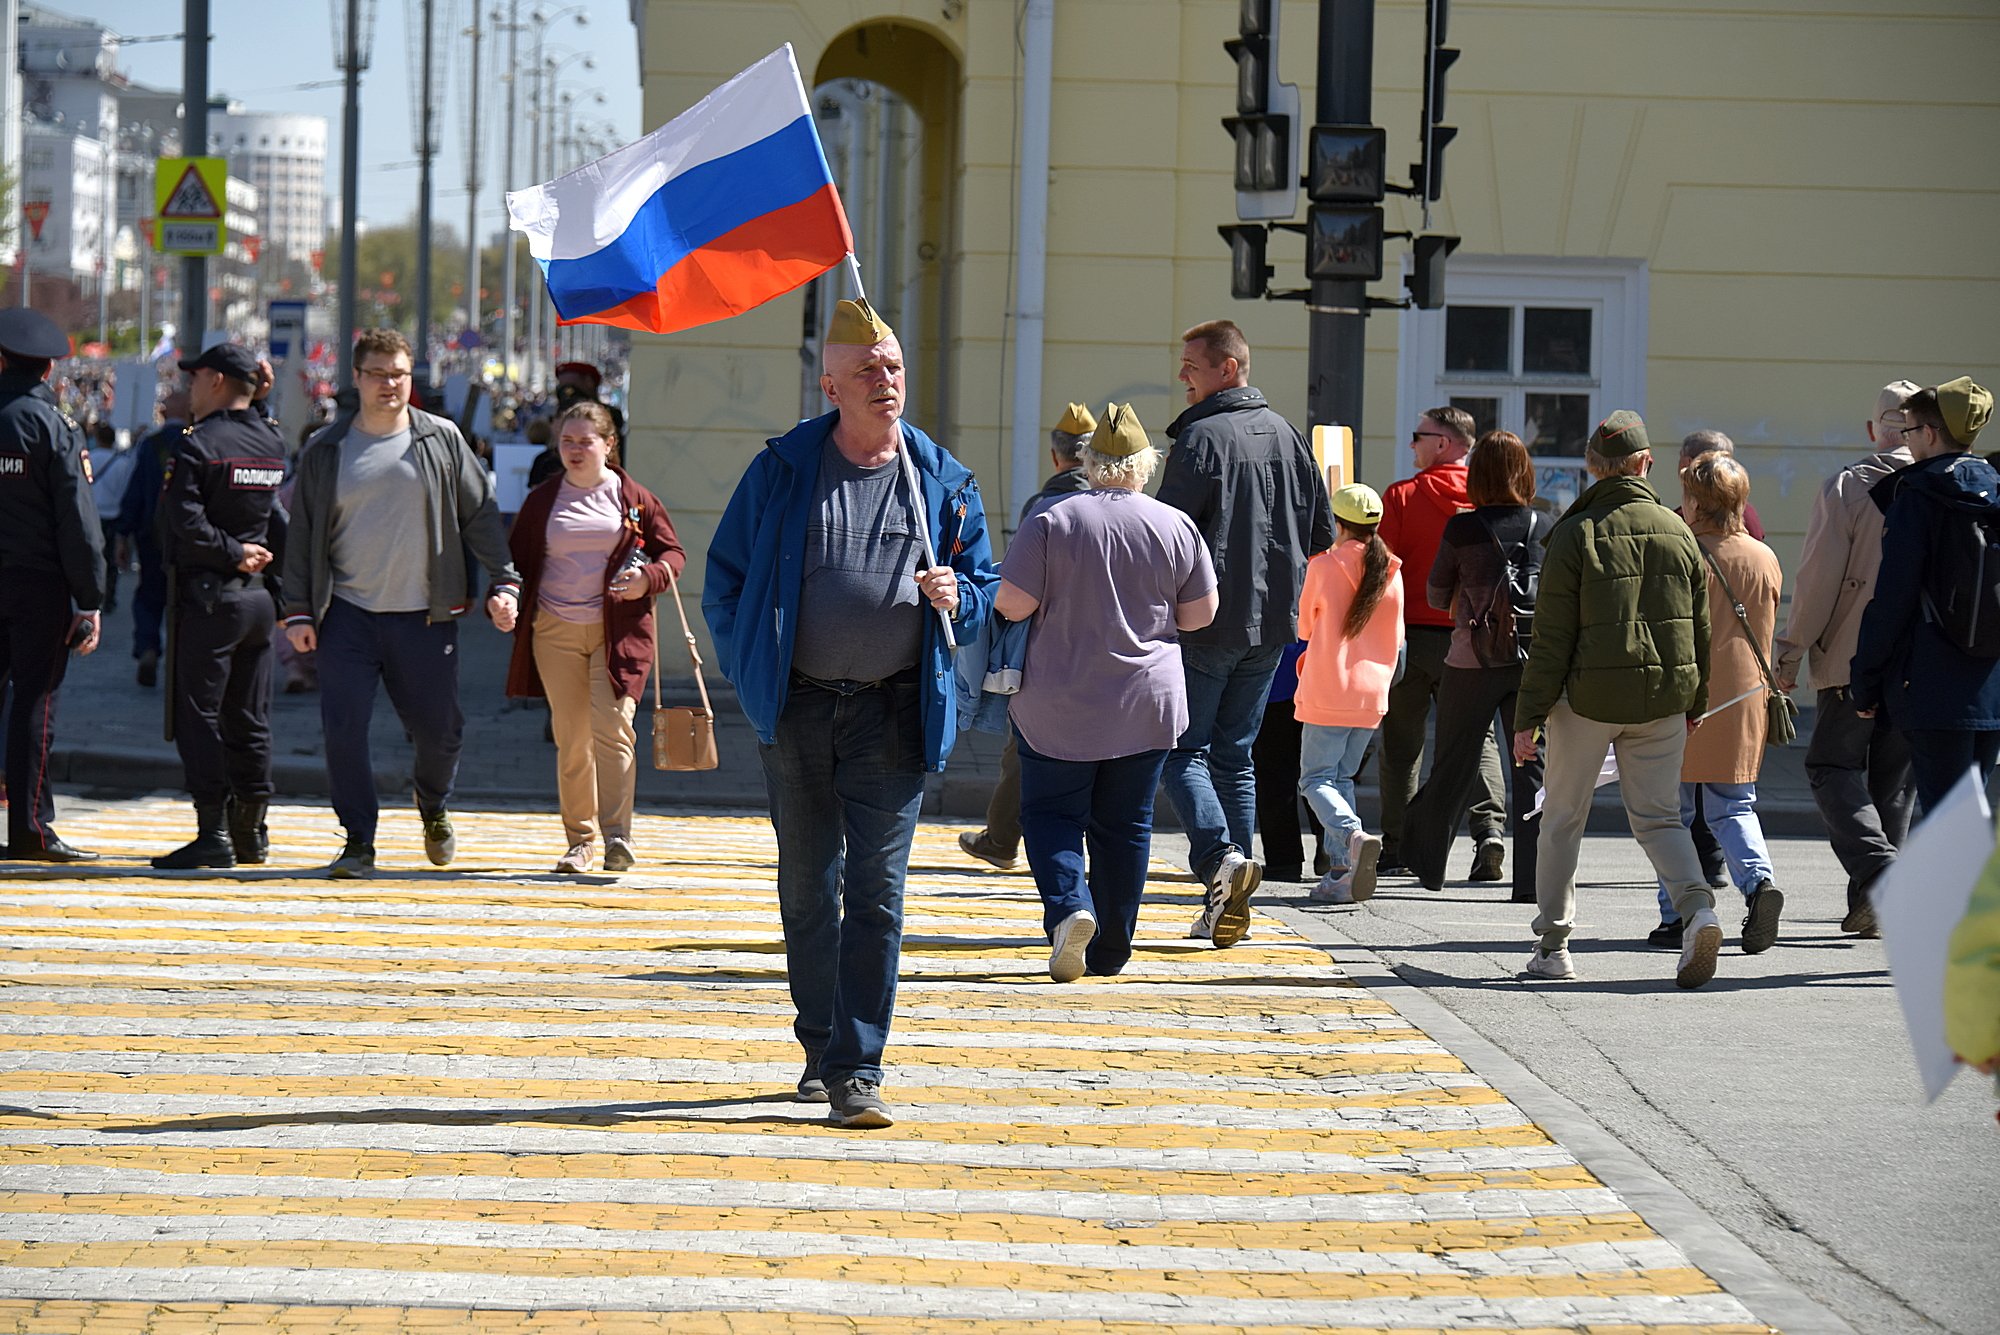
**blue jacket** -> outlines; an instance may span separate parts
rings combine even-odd
[[[708,551],[703,606],[720,666],[762,742],[772,744],[788,695],[808,526],[823,448],[839,418],[836,412],[802,422],[785,436],[771,440],[745,472],[722,516]],[[921,431],[903,422],[903,443],[918,473],[932,540],[939,560],[957,571],[959,602],[953,632],[962,641],[984,624],[997,586],[981,499],[974,475]],[[951,656],[936,615],[927,611],[921,663],[926,769],[941,770],[955,740],[958,725]]]
[[[1963,652],[1923,612],[1922,596],[1933,555],[1933,531],[1953,513],[2000,516],[2000,476],[1983,458],[1956,452],[1916,462],[1882,479],[1869,494],[1886,515],[1881,562],[1873,595],[1863,614],[1847,694],[1855,708],[1869,710],[1884,706],[1898,730],[2000,731],[2000,659],[1978,658]]]

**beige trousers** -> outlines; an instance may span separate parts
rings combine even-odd
[[[1714,907],[1714,900],[1688,830],[1681,824],[1679,785],[1687,733],[1685,719],[1679,715],[1641,724],[1605,724],[1579,715],[1564,700],[1556,702],[1546,722],[1545,802],[1539,839],[1536,890],[1539,910],[1533,926],[1545,951],[1562,947],[1574,928],[1576,869],[1594,788],[1607,749],[1616,750],[1621,795],[1633,833],[1666,886],[1683,922],[1697,909]]]
[[[615,697],[607,669],[603,623],[568,622],[545,609],[538,609],[534,620],[533,657],[549,703],[557,751],[559,804],[568,842],[572,845],[615,837],[630,838],[635,782],[635,699]]]

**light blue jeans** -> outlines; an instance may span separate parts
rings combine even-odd
[[[1300,792],[1322,824],[1322,848],[1334,870],[1346,869],[1350,837],[1363,828],[1354,808],[1354,781],[1377,729],[1309,724],[1302,725]]]
[[[1680,806],[1682,825],[1690,828],[1698,808],[1722,850],[1732,879],[1746,899],[1760,882],[1776,880],[1766,844],[1755,810],[1756,784],[1684,783],[1680,784]],[[1658,894],[1663,924],[1681,920],[1662,882]]]

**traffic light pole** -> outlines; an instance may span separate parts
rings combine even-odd
[[[1311,424],[1341,424],[1353,428],[1355,472],[1360,473],[1367,303],[1366,282],[1358,280],[1315,280],[1309,291],[1308,417]],[[1374,0],[1320,0],[1316,87],[1316,119],[1319,124],[1366,125],[1372,122],[1372,78]]]
[[[210,20],[208,0],[185,0],[183,26],[183,156],[198,157],[207,155],[208,63]],[[201,351],[205,332],[208,298],[207,265],[206,256],[194,255],[182,257],[182,299],[181,326],[176,341],[182,357],[193,357]]]

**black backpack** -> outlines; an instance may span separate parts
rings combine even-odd
[[[1932,548],[1920,595],[1924,615],[1960,650],[1977,658],[2000,658],[2000,517],[1989,517],[1941,504],[1940,522],[1935,525]]]
[[[1501,579],[1497,582],[1486,606],[1473,609],[1466,623],[1472,646],[1482,666],[1503,667],[1516,665],[1527,660],[1538,590],[1541,554],[1533,540],[1535,528],[1532,513],[1527,531],[1521,542],[1510,547],[1502,543],[1487,516],[1474,512],[1500,557]]]

